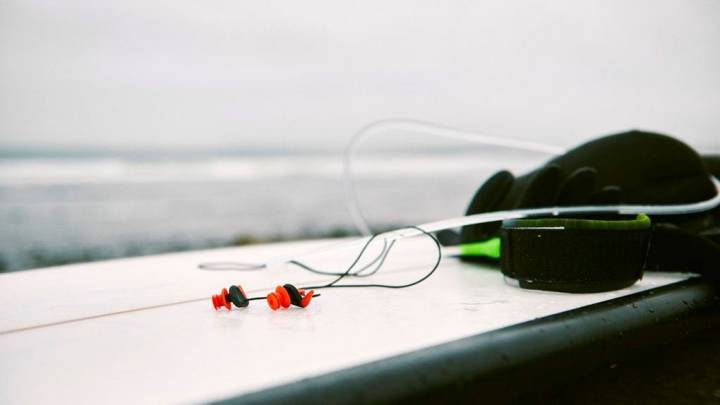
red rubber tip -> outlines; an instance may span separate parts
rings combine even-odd
[[[216,308],[220,308],[218,307],[223,306],[230,311],[232,307],[230,302],[226,299],[228,293],[227,289],[223,288],[220,294],[216,296],[217,298],[217,303],[220,305]]]
[[[289,294],[285,288],[281,286],[277,286],[275,292],[279,301],[280,305],[284,308],[289,308],[291,304],[291,300]]]
[[[309,290],[303,297],[302,302],[302,307],[304,308],[308,306],[313,298],[314,292],[313,290]]]
[[[215,310],[219,310],[223,305],[226,309],[231,310],[233,304],[227,299],[228,295],[227,289],[223,289],[220,293],[216,295],[212,295],[212,303]],[[242,292],[242,289],[239,285],[238,287]],[[244,296],[244,290],[243,293]]]
[[[280,303],[278,299],[278,297],[275,293],[271,293],[267,295],[266,299],[268,304],[272,310],[276,310],[280,308]]]

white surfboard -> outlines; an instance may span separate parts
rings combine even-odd
[[[397,290],[374,288],[325,289],[308,307],[271,311],[264,301],[253,301],[248,308],[214,311],[209,297],[232,284],[241,284],[249,296],[263,296],[279,284],[292,283],[298,286],[327,282],[334,277],[319,276],[291,266],[279,266],[252,272],[199,270],[197,264],[212,261],[262,261],[304,252],[336,241],[321,240],[211,250],[65,266],[0,275],[0,403],[155,403],[202,402],[233,397],[328,373],[558,313],[684,280],[687,274],[647,274],[638,284],[623,290],[592,294],[569,294],[524,290],[504,284],[499,271],[445,257],[435,275],[415,287]],[[371,279],[375,282],[396,283],[411,281],[427,271],[433,253],[426,240],[409,240],[393,254],[393,262]],[[315,256],[313,265],[343,271],[351,256],[347,251]]]

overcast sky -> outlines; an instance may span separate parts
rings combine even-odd
[[[294,146],[342,146],[357,128],[377,119],[392,117],[417,118],[484,133],[567,145],[611,131],[637,127],[672,133],[698,147],[720,149],[720,1],[476,1],[281,1],[0,0],[0,146],[43,146],[119,148],[190,148]]]

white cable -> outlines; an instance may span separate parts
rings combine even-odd
[[[408,119],[389,119],[374,122],[362,128],[352,137],[343,153],[343,175],[346,203],[355,226],[362,235],[369,236],[372,232],[365,217],[360,208],[352,174],[352,158],[356,148],[365,140],[371,136],[384,132],[392,130],[420,133],[432,136],[486,145],[499,146],[518,150],[543,153],[551,155],[558,155],[564,152],[563,148],[550,145],[496,137],[478,134],[436,124]]]
[[[343,177],[346,195],[346,202],[355,226],[366,237],[349,243],[364,243],[372,233],[359,206],[352,175],[352,159],[355,149],[367,138],[382,132],[393,130],[399,130],[480,144],[505,147],[518,150],[545,153],[551,155],[558,155],[564,152],[563,148],[550,145],[482,135],[436,124],[408,119],[387,119],[372,123],[364,127],[351,138],[343,154]],[[710,210],[720,205],[720,182],[713,177],[709,176],[716,189],[716,195],[711,199],[695,203],[671,205],[599,205],[531,208],[483,213],[459,217],[422,224],[416,226],[428,232],[434,232],[466,226],[512,219],[541,216],[554,216],[580,214],[614,213],[625,215],[644,213],[650,215],[678,215],[694,213]],[[402,228],[383,233],[386,242],[421,235],[421,231],[411,228]]]
[[[555,216],[577,214],[618,213],[616,214],[628,215],[644,213],[650,215],[676,215],[689,214],[707,211],[720,205],[720,182],[713,177],[709,176],[716,190],[716,195],[710,199],[694,203],[670,205],[610,205],[551,207],[546,207],[500,211],[491,212],[458,217],[417,225],[417,227],[429,233],[466,226],[506,220],[542,216]],[[361,246],[367,242],[370,237],[362,237],[349,241],[342,241],[319,247],[292,257],[274,259],[258,266],[269,266],[275,264],[283,264],[300,257],[334,250],[345,247]],[[412,228],[401,228],[381,233],[377,238],[379,242],[383,240],[387,243],[402,239],[423,235],[422,231]]]
[[[696,213],[710,210],[720,205],[720,182],[712,176],[709,177],[716,190],[716,195],[710,199],[694,203],[671,205],[600,205],[533,208],[491,212],[464,216],[417,225],[417,227],[429,232],[433,232],[465,226],[513,219],[542,216],[556,216],[580,214],[588,214],[611,213],[623,215],[641,214],[654,215],[679,215]],[[385,232],[383,235],[387,242],[412,236],[423,235],[421,231],[411,228]]]
[[[490,212],[458,217],[417,225],[417,227],[429,233],[466,226],[513,219],[542,216],[554,216],[579,214],[615,213],[623,215],[639,214],[658,215],[678,215],[702,212],[716,208],[720,203],[720,182],[711,175],[710,179],[716,190],[716,195],[707,200],[694,203],[667,205],[598,205],[532,208]],[[370,231],[357,203],[351,175],[351,159],[354,148],[363,140],[373,134],[390,129],[400,129],[425,133],[430,133],[447,138],[466,140],[471,142],[508,147],[521,150],[542,152],[555,155],[563,152],[561,148],[534,143],[483,136],[433,124],[410,120],[393,120],[377,121],[363,128],[353,137],[345,151],[344,158],[344,171],[347,202],[356,225],[364,234]],[[335,242],[292,257],[276,258],[264,263],[243,263],[247,270],[268,267],[275,264],[283,264],[300,257],[338,249],[344,247],[360,246],[368,241],[369,237],[365,236],[354,240]],[[377,239],[389,243],[400,239],[423,235],[421,230],[410,228],[401,228],[381,233]]]

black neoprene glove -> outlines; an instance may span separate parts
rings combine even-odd
[[[531,174],[523,184],[518,184],[516,179],[509,171],[500,171],[483,184],[471,201],[465,215],[504,210],[543,207],[600,204],[598,205],[620,204],[622,191],[617,184],[597,185],[597,171],[591,167],[581,167],[572,171],[568,174],[559,166],[555,164],[548,164]],[[497,236],[500,226],[499,222],[463,227],[460,240],[464,243],[483,240]]]
[[[482,185],[473,198],[467,210],[467,215],[494,211],[547,206],[626,204],[682,204],[706,200],[715,195],[715,187],[709,179],[709,173],[718,171],[718,160],[716,156],[707,156],[702,159],[694,150],[679,140],[664,135],[639,131],[631,131],[596,139],[581,145],[550,161],[539,169],[519,177],[515,177],[507,171],[498,172]],[[706,213],[695,215],[686,215],[674,217],[658,216],[657,220],[673,224],[695,233],[709,229],[716,221],[716,216]],[[464,227],[457,242],[464,243],[484,240],[497,235],[501,223],[492,223]]]

